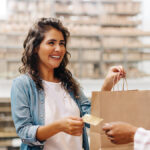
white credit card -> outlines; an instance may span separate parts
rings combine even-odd
[[[95,126],[98,125],[102,120],[103,122],[103,119],[89,114],[86,114],[82,117],[83,121],[84,122]]]

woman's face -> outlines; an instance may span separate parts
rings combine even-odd
[[[37,53],[39,57],[38,68],[41,70],[45,69],[50,70],[54,70],[54,69],[59,67],[60,63],[61,63],[66,51],[64,38],[62,32],[54,28],[52,28],[47,32],[45,33],[45,37],[41,43],[37,52]]]

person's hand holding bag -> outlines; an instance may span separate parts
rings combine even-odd
[[[125,78],[126,76],[126,72],[125,72],[123,67],[121,66],[114,66],[110,68],[105,78],[104,83],[101,89],[101,91],[111,91],[111,90],[116,83],[122,78]]]

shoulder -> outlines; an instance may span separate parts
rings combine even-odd
[[[17,77],[13,80],[13,83],[20,84],[24,84],[29,82],[29,76],[27,74],[23,74]]]
[[[28,80],[29,76],[27,74],[23,74],[19,76],[14,79],[14,81],[19,81]]]
[[[34,86],[35,84],[31,77],[30,76],[26,74],[23,74],[17,77],[13,80],[12,86],[19,87],[28,87],[32,85]]]

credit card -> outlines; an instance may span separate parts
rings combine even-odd
[[[103,119],[89,114],[86,114],[82,117],[83,121],[84,122],[95,126],[98,125],[102,120],[103,122]]]

